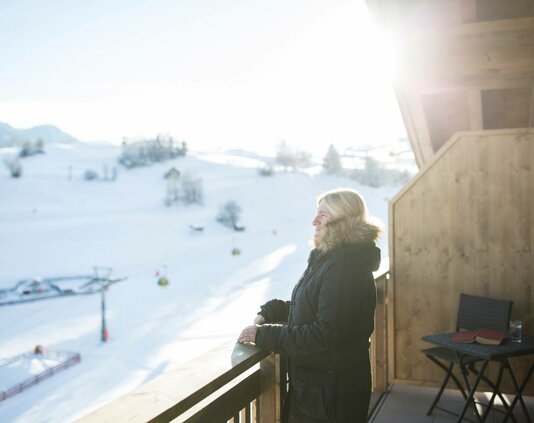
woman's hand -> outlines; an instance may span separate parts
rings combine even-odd
[[[265,319],[263,315],[259,314],[258,314],[254,320],[254,324],[257,325],[261,325],[265,323]]]
[[[238,338],[237,342],[242,343],[255,343],[256,336],[258,327],[260,327],[257,325],[253,325],[245,328],[241,333]]]

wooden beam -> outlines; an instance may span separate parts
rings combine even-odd
[[[526,29],[531,29],[534,25],[534,17],[522,17],[524,18],[495,20],[491,21],[475,22],[467,24],[458,25],[451,28],[447,28],[445,31],[458,34],[469,34],[490,33],[510,31],[518,31]]]
[[[477,89],[467,89],[468,106],[469,120],[471,130],[483,130],[483,120],[482,103],[481,90]]]
[[[419,168],[427,163],[437,150],[448,137],[447,130],[452,134],[459,130],[484,130],[484,116],[481,90],[519,90],[534,86],[534,17],[490,22],[479,22],[420,30],[415,29],[404,37],[403,50],[400,55],[397,96],[407,130]],[[431,120],[434,116],[431,110],[427,110],[421,101],[423,97],[432,94],[452,94],[463,90],[467,97],[465,122],[459,119],[431,124]],[[529,118],[519,125],[514,123],[513,127],[529,125]],[[443,126],[449,122],[450,128]],[[531,111],[529,117],[533,120]]]
[[[532,85],[531,90],[531,98],[529,118],[529,127],[534,127],[534,85]]]
[[[460,0],[457,4],[459,10],[460,18],[463,23],[468,23],[477,21],[477,0]]]
[[[523,19],[467,24],[410,34],[402,47],[399,64],[399,78],[408,82],[419,90],[423,90],[438,87],[445,88],[456,87],[488,89],[515,86],[530,86],[534,80],[534,18],[523,18]]]
[[[408,135],[418,166],[422,167],[434,154],[425,115],[421,105],[419,97],[413,94],[413,89],[407,88],[400,84],[395,85],[396,93],[404,123],[406,127]]]

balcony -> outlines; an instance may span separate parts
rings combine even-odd
[[[106,422],[190,422],[275,423],[280,421],[282,399],[285,394],[286,385],[281,377],[283,362],[278,355],[270,354],[251,345],[242,345],[229,342],[182,366],[166,373],[141,386],[127,395],[112,402],[80,419],[77,423]],[[374,423],[384,423],[455,422],[457,417],[438,410],[428,417],[427,411],[437,391],[432,382],[413,385],[409,383],[393,383],[387,367],[389,314],[388,305],[391,280],[389,271],[377,277],[377,307],[375,319],[375,331],[373,335],[370,353],[373,372],[373,388],[368,421]],[[460,411],[464,402],[459,392],[447,389],[440,404],[453,412]],[[530,414],[534,416],[534,397],[524,397]],[[501,421],[499,411],[492,411],[486,421],[491,422]],[[517,422],[527,422],[518,406],[513,412]],[[477,399],[484,401],[488,394],[484,392],[478,392]],[[504,409],[497,403],[496,410]]]
[[[284,391],[279,375],[281,362],[278,356],[270,355],[252,346],[226,344],[175,370],[164,374],[124,397],[81,419],[78,423],[101,422],[170,422],[230,422],[234,423],[255,422],[280,422],[280,399]],[[436,393],[437,388],[396,384],[391,386],[383,393],[376,391],[372,395],[368,423],[417,423],[422,422],[443,423],[456,421],[456,417],[439,410],[430,416],[425,415]],[[442,405],[453,412],[459,412],[464,404],[459,392],[447,389],[442,399]],[[534,414],[534,397],[524,397],[530,414]],[[499,411],[492,411],[487,422],[501,422]],[[517,422],[527,422],[518,407],[514,413]],[[477,395],[478,400],[487,400],[488,394],[482,392]],[[504,410],[498,404],[497,409]]]

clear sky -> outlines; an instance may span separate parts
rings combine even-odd
[[[159,133],[168,133],[189,143],[190,147],[199,149],[240,148],[267,152],[282,141],[320,154],[332,143],[341,150],[350,146],[391,143],[405,134],[391,82],[394,71],[391,49],[374,25],[363,0],[20,0],[1,0],[0,6],[0,120],[20,129],[41,124],[54,124],[82,141],[103,140],[119,143],[125,137],[153,136]]]

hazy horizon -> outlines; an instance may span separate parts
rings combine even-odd
[[[152,137],[160,133],[167,133],[198,148],[211,150],[239,148],[263,152],[273,151],[280,140],[318,154],[332,144],[341,150],[347,147],[392,142],[406,134],[392,88],[394,65],[393,54],[374,25],[363,0],[355,1],[335,0],[311,2],[303,0],[273,1],[266,4],[257,0],[185,1],[156,0],[148,5],[121,0],[112,4],[99,0],[93,2],[54,0],[43,3],[36,0],[15,1],[0,4],[0,39],[3,62],[10,65],[0,68],[1,87],[0,120],[16,128],[27,128],[43,124],[53,125],[83,141],[105,141],[117,144],[125,137]]]

